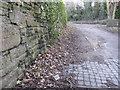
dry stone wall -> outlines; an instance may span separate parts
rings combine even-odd
[[[18,77],[19,79],[22,75],[23,77],[23,70],[26,69],[35,58],[38,54],[39,53],[44,51],[47,45],[50,40],[56,40],[59,33],[60,29],[66,26],[66,15],[65,8],[63,2],[36,2],[38,3],[32,2],[22,2],[16,3],[10,2],[0,1],[0,18],[2,25],[1,23],[0,36],[0,86],[1,84],[0,88],[9,87],[14,86],[16,83]]]

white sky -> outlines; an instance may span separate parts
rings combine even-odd
[[[80,3],[81,1],[88,2],[93,2],[91,1],[96,2],[106,2],[107,0],[62,0],[66,2],[71,2],[71,1],[75,3]],[[120,0],[108,0],[109,1],[119,2]]]
[[[63,0],[63,2],[73,2],[75,5],[78,4],[82,6],[84,5],[83,2],[83,0]]]
[[[82,2],[106,2],[107,0],[63,0],[64,4],[66,2],[73,2],[76,6],[78,4],[83,7],[84,7],[84,3]],[[119,2],[120,0],[114,0],[114,2]],[[113,0],[109,0],[108,1],[112,1]],[[94,3],[91,4],[94,5]]]
[[[72,2],[77,3],[81,3],[82,0],[63,0],[63,2]]]

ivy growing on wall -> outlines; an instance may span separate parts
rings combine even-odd
[[[54,0],[56,1],[52,2],[40,2],[36,4],[39,4],[40,12],[40,13],[35,14],[35,18],[36,17],[38,22],[42,23],[42,24],[41,26],[45,28],[44,33],[45,41],[49,40],[47,41],[53,40],[57,40],[59,35],[61,31],[60,29],[66,26],[67,21],[67,17],[65,7],[63,2],[61,1]]]
[[[17,5],[23,8],[25,8],[30,11],[33,11],[34,13],[33,15],[34,17],[37,21],[38,22],[40,23],[40,27],[42,27],[45,29],[41,31],[41,35],[43,36],[41,36],[44,42],[44,46],[46,47],[47,42],[55,40],[58,40],[58,37],[61,32],[61,29],[66,26],[67,22],[67,16],[65,6],[63,2],[61,1],[63,0],[55,0],[51,2],[46,0],[42,1],[40,0],[40,2],[28,2],[14,3],[13,5],[17,6]]]
[[[40,5],[41,11],[38,15],[37,17],[38,21],[43,23],[43,27],[47,28],[45,29],[48,30],[49,36],[48,38],[51,39],[57,39],[59,34],[59,29],[66,26],[67,20],[66,14],[65,7],[63,3],[64,2],[59,2],[55,1],[57,2],[53,1],[55,2],[40,2]]]

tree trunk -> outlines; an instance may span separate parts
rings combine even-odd
[[[112,17],[112,19],[115,19],[115,14],[118,3],[116,2],[115,1],[114,9]]]
[[[109,1],[107,0],[106,4],[107,2],[107,15],[108,19],[111,19],[110,10],[109,5],[110,7]]]

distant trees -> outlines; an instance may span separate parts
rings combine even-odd
[[[106,4],[107,2],[107,15],[108,19],[115,19],[115,15],[118,4],[119,3],[118,0],[117,1],[116,3],[115,0],[110,0],[112,1],[108,0],[110,1],[107,0]]]
[[[92,7],[92,2],[84,2],[84,7],[82,7],[78,5],[74,8],[73,7],[68,9],[67,12],[68,16],[68,20],[72,20],[76,21],[83,20],[96,20],[111,19],[116,19],[120,18],[120,5],[117,4],[120,4],[120,2],[118,3],[119,2],[114,2],[115,1],[113,0],[113,2],[98,2],[94,2],[94,4]]]
[[[74,8],[69,8],[67,11],[68,16],[68,20],[76,20],[74,21],[81,20],[92,20],[101,19],[105,19],[107,16],[107,12],[106,3],[101,3],[95,2],[93,7],[92,5],[92,2],[85,2],[84,4],[84,8],[78,5]]]
[[[115,19],[120,19],[120,2],[118,2],[118,4],[115,15]]]
[[[85,9],[83,10],[84,14],[83,12],[84,17],[82,17],[86,20],[90,19],[91,18],[91,14],[92,10],[91,2],[85,2],[84,5]]]

